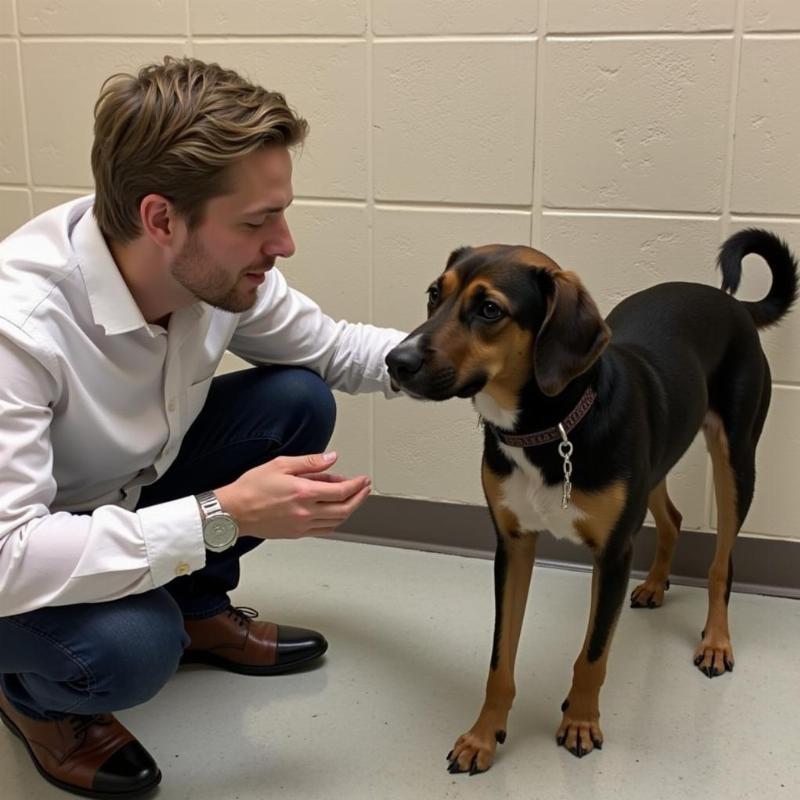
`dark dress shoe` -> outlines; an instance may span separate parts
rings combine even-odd
[[[72,714],[58,721],[43,721],[30,718],[15,709],[0,689],[0,719],[25,745],[39,773],[48,781],[63,790],[90,798],[127,798],[142,795],[157,786],[161,779],[161,773],[152,757],[124,726],[109,714],[85,716]]]
[[[329,646],[323,635],[311,630],[255,620],[258,612],[251,608],[229,606],[226,610],[210,618],[199,620],[185,620],[185,629],[192,642],[183,654],[182,663],[206,663],[242,674],[259,675],[283,673],[298,669],[323,655]]]

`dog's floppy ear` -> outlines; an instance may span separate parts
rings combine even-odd
[[[445,270],[449,269],[455,262],[471,252],[472,248],[467,246],[462,246],[452,251],[447,261],[446,265]]]
[[[543,283],[549,290],[547,311],[534,345],[534,371],[539,388],[545,395],[554,396],[560,393],[570,381],[587,370],[598,358],[610,340],[610,331],[603,320],[595,303],[576,275],[569,271],[548,272]]]

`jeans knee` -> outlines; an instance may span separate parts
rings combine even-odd
[[[90,688],[92,712],[102,709],[117,710],[140,705],[155,696],[177,670],[184,648],[188,643],[181,613],[174,601],[165,590],[159,590],[127,599],[130,607],[95,626],[92,645],[93,659],[88,666],[93,684]]]
[[[288,417],[288,426],[292,433],[292,438],[297,441],[296,454],[301,454],[324,451],[333,433],[336,420],[336,403],[332,391],[320,376],[314,372],[303,368],[292,367],[282,369],[270,377],[273,382],[270,392],[279,391],[279,396],[284,399]]]

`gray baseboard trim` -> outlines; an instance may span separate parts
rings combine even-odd
[[[333,538],[482,558],[493,558],[495,549],[495,535],[487,507],[372,495],[346,522]],[[742,534],[738,537],[734,551],[734,591],[795,598],[800,598],[800,541],[754,537]],[[671,582],[684,585],[705,586],[708,569],[713,557],[716,537],[713,533],[689,531],[679,537],[675,552]],[[588,548],[546,534],[541,536],[537,550],[537,564],[582,571],[591,570],[592,558]],[[636,539],[632,573],[637,577],[646,575],[655,552],[656,537],[654,528],[643,527]]]

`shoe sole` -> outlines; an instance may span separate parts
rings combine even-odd
[[[19,738],[26,748],[34,765],[41,776],[51,784],[62,790],[85,797],[105,799],[112,798],[126,798],[139,797],[150,792],[157,787],[163,775],[159,769],[156,779],[150,785],[135,790],[120,792],[101,792],[76,786],[59,780],[47,772],[38,761],[26,738],[12,720],[0,708],[0,719],[8,728],[12,734]]]
[[[205,664],[221,668],[238,674],[249,675],[265,675],[284,674],[290,672],[297,671],[302,667],[321,657],[327,650],[327,642],[325,647],[318,652],[286,664],[255,666],[238,663],[207,652],[196,652],[186,651],[181,660],[180,664]]]

